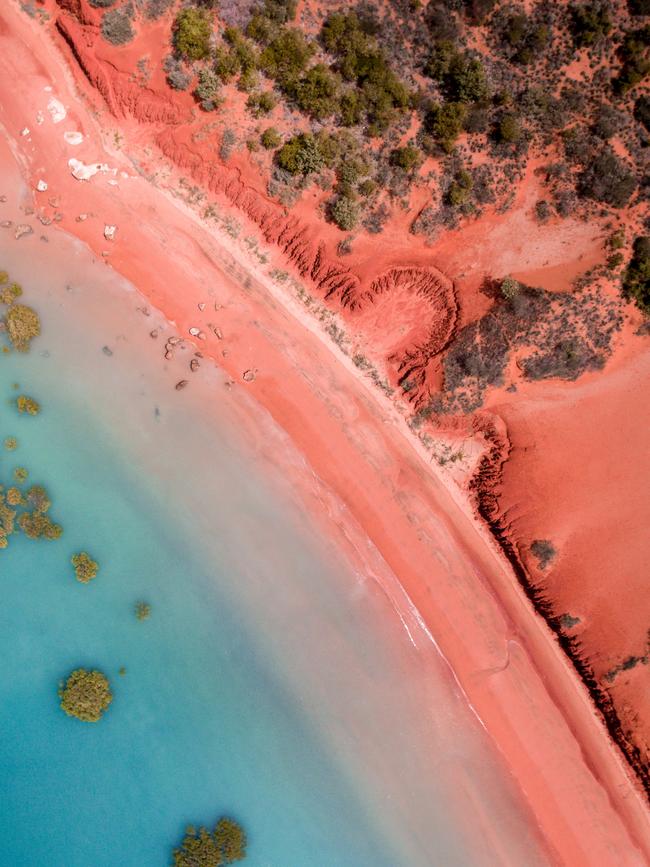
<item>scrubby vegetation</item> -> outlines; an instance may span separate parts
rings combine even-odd
[[[195,95],[205,111],[213,111],[221,104],[222,100],[220,93],[220,79],[214,70],[209,69],[200,69],[198,77],[198,84],[195,91]]]
[[[114,45],[119,46],[129,43],[133,39],[135,34],[133,29],[132,22],[135,12],[135,10],[132,2],[128,2],[117,9],[112,9],[106,12],[102,20],[101,27],[101,32],[104,39]]]
[[[633,246],[633,255],[624,276],[623,287],[626,296],[634,301],[645,314],[650,315],[650,236],[640,236],[635,239]]]
[[[4,317],[4,321],[8,336],[14,348],[22,353],[29,350],[31,341],[40,335],[40,320],[37,313],[29,306],[17,303],[10,303]],[[12,291],[10,287],[7,291]]]
[[[362,3],[333,11],[320,21],[305,7],[296,19],[297,3],[261,0],[251,8],[226,2],[215,16],[214,4],[188,0],[176,19],[173,31],[174,56],[165,67],[171,86],[184,89],[190,76],[194,95],[203,109],[218,112],[233,88],[244,92],[250,122],[240,138],[259,162],[271,150],[267,193],[289,207],[311,183],[324,192],[318,206],[324,217],[345,230],[359,226],[370,232],[380,232],[391,215],[410,206],[413,187],[428,187],[431,198],[412,219],[412,231],[432,239],[442,230],[479,216],[488,208],[506,211],[533,155],[550,155],[537,174],[546,188],[538,197],[535,214],[541,224],[556,218],[606,216],[606,209],[636,206],[647,198],[647,184],[642,185],[644,149],[647,145],[648,96],[638,88],[649,72],[649,28],[637,8],[615,9],[609,0],[576,0],[567,4],[494,3],[489,0],[433,0],[426,4],[387,6]],[[341,178],[343,165],[362,159],[364,173],[354,180]],[[567,74],[567,69],[580,55],[588,65],[584,81]],[[255,121],[268,116],[271,125],[263,132]],[[233,148],[221,146],[218,153],[227,160]]]
[[[216,824],[212,832],[203,827],[197,829],[192,826],[188,827],[180,848],[173,851],[173,859],[174,867],[218,867],[245,860],[247,843],[245,831],[234,819],[222,817]]]
[[[331,204],[330,209],[330,215],[333,222],[343,231],[350,231],[356,227],[359,219],[359,204],[350,196],[346,195],[342,195],[335,198]]]
[[[18,410],[21,414],[36,415],[40,412],[40,405],[34,398],[24,395],[19,395],[16,399],[16,405]]]
[[[260,139],[262,144],[265,149],[270,150],[277,148],[280,144],[282,140],[278,130],[274,127],[268,127],[262,134]]]
[[[548,540],[534,540],[530,547],[531,553],[537,558],[539,568],[543,570],[547,568],[556,555],[556,551],[552,543]]]
[[[622,208],[628,203],[637,185],[636,178],[631,168],[609,148],[605,147],[585,169],[580,176],[579,187],[580,194],[588,198],[611,205],[617,208]]]
[[[147,603],[143,601],[138,601],[135,606],[135,616],[139,621],[143,621],[149,619],[151,612],[151,606]]]
[[[96,577],[99,567],[98,563],[91,558],[86,552],[81,552],[71,557],[71,562],[74,568],[77,580],[82,583],[88,583]]]
[[[300,133],[284,144],[277,154],[277,164],[292,175],[306,175],[316,172],[325,165],[325,159],[317,138],[309,133],[305,134]]]
[[[622,320],[617,304],[602,296],[594,286],[585,286],[573,292],[552,293],[522,285],[508,276],[498,286],[498,300],[485,316],[461,329],[454,338],[443,358],[444,389],[424,411],[425,417],[432,412],[470,412],[481,406],[486,388],[505,385],[504,377],[511,354],[517,352],[518,364],[525,378],[532,380],[555,378],[573,380],[586,371],[601,369],[611,351],[612,336],[621,328]]]
[[[202,60],[210,54],[210,42],[212,31],[212,24],[210,15],[207,10],[191,7],[186,7],[178,14],[174,26],[174,48],[179,56],[190,61]]]
[[[25,491],[21,487],[28,479],[28,471],[23,467],[19,467],[14,470],[14,481],[18,484],[5,488],[0,484],[0,548],[6,548],[9,543],[9,537],[21,530],[29,539],[57,540],[62,535],[62,527],[54,522],[47,513],[51,504],[46,489],[39,485],[33,485]]]
[[[100,720],[103,714],[110,705],[113,698],[108,680],[104,674],[96,670],[91,671],[81,668],[71,673],[59,691],[61,707],[68,716],[72,716],[84,722],[96,722]]]

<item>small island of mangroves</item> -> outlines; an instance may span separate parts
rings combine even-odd
[[[12,534],[21,533],[30,540],[55,540],[61,537],[64,528],[47,514],[52,504],[47,489],[39,484],[25,487],[30,474],[27,468],[18,466],[10,470],[6,456],[0,466],[0,548],[7,548]],[[241,861],[246,857],[246,834],[241,825],[231,818],[221,817],[211,832],[205,827],[188,826],[180,847],[172,853],[174,867],[219,867]],[[98,723],[113,701],[111,686],[105,674],[100,671],[78,668],[59,684],[58,694],[61,708],[67,716],[82,722]],[[19,283],[11,282],[6,271],[0,271],[0,303],[5,307],[0,328],[0,334],[5,337],[1,351],[4,356],[12,352],[25,353],[30,351],[32,341],[41,335],[41,322],[38,313],[31,307],[16,301],[24,293]],[[85,585],[97,577],[99,565],[86,551],[72,554],[70,559],[77,581]],[[34,398],[22,394],[10,401],[20,414],[38,416],[41,406]],[[151,604],[139,600],[133,608],[138,621],[148,620],[151,613]],[[19,447],[19,441],[14,435],[7,435],[4,440],[4,449],[11,454]],[[126,668],[121,666],[119,674],[126,675]]]

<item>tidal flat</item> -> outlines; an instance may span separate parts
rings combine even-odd
[[[172,359],[164,360],[164,342],[176,333],[130,286],[64,233],[50,233],[47,243],[36,236],[2,247],[3,264],[41,316],[42,331],[29,352],[2,355],[2,437],[17,440],[2,456],[3,475],[17,467],[29,468],[29,482],[45,486],[64,533],[52,542],[13,536],[0,561],[5,598],[0,623],[0,649],[6,662],[3,678],[0,823],[5,830],[3,863],[71,867],[166,864],[189,824],[212,826],[219,816],[232,816],[245,827],[249,840],[246,863],[254,865],[306,865],[490,864],[504,848],[515,862],[547,863],[518,795],[425,629],[403,599],[398,604],[376,576],[357,572],[297,495],[291,478],[310,471],[291,443],[246,393],[245,381],[233,384],[209,362],[186,374],[195,346],[178,342]],[[106,674],[113,698],[97,723],[84,723],[62,713],[57,692],[60,682],[81,667]],[[100,568],[86,585],[76,580],[71,557],[86,550]],[[17,412],[14,385],[39,401],[37,417]],[[150,616],[142,620],[135,614],[144,599]],[[190,383],[180,392],[174,386],[183,375]]]

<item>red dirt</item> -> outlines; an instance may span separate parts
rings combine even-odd
[[[647,818],[595,719],[584,712],[585,695],[563,670],[558,646],[524,623],[531,613],[512,577],[490,553],[478,554],[460,508],[442,529],[432,525],[439,506],[423,464],[405,457],[395,440],[401,427],[393,412],[379,437],[368,395],[338,406],[330,352],[315,347],[303,358],[267,282],[261,289],[234,254],[226,254],[133,172],[112,189],[100,175],[88,184],[71,179],[61,130],[35,128],[19,154],[34,184],[43,175],[61,198],[57,209],[43,204],[43,214],[62,213],[61,226],[84,240],[143,290],[183,330],[203,320],[193,312],[221,272],[246,286],[243,296],[224,277],[218,297],[229,306],[216,317],[228,337],[228,359],[221,358],[223,344],[208,335],[204,348],[235,375],[261,361],[270,373],[255,380],[254,392],[305,453],[318,476],[339,493],[399,578],[435,635],[461,683],[522,785],[543,831],[565,864],[637,863],[636,844],[649,856]],[[16,136],[39,84],[56,77],[57,91],[70,93],[49,39],[53,35],[70,64],[77,86],[98,114],[109,151],[113,128],[123,135],[137,170],[164,188],[176,189],[178,171],[274,246],[273,261],[293,272],[345,320],[355,346],[395,382],[405,374],[416,378],[415,403],[439,382],[439,364],[431,360],[457,327],[480,317],[492,303],[479,289],[485,277],[509,274],[552,290],[567,289],[573,277],[602,259],[603,226],[571,219],[540,226],[530,215],[539,196],[532,164],[508,214],[491,214],[445,235],[432,247],[405,232],[413,214],[397,215],[379,238],[363,234],[355,241],[353,258],[341,259],[335,249],[342,235],[313,214],[322,192],[310,191],[289,211],[268,197],[259,167],[266,159],[237,152],[226,167],[218,160],[209,126],[188,94],[170,91],[159,68],[169,33],[164,21],[149,27],[128,48],[114,49],[97,38],[96,18],[80,0],[46,1],[59,30],[40,31],[13,8],[0,16],[1,64],[22,69],[21,79],[3,103],[2,121]],[[644,657],[650,616],[642,581],[648,556],[647,446],[648,412],[639,398],[650,373],[647,339],[634,336],[640,318],[632,312],[606,370],[571,383],[517,381],[517,392],[492,391],[484,411],[471,418],[449,419],[441,433],[453,445],[470,436],[466,471],[456,473],[500,525],[527,580],[538,588],[556,618],[565,613],[581,619],[571,634],[579,636],[582,654],[621,725],[628,759],[648,762],[650,709],[644,699],[648,670],[643,660],[607,681],[604,676],[633,656]],[[101,154],[92,119],[78,107],[72,125],[90,137],[77,156],[86,163],[102,160],[131,169],[121,153]],[[559,554],[542,576],[527,552],[533,539],[551,539]],[[175,256],[162,276],[146,250],[172,244]],[[132,78],[138,58],[149,55],[153,75],[144,87]],[[448,537],[472,550],[471,567],[449,553]],[[296,375],[295,358],[317,379],[318,404],[305,374]],[[359,441],[378,435],[371,457],[359,458]],[[100,236],[104,223],[118,225],[117,241],[111,245]],[[474,599],[475,584],[487,589],[488,601]],[[76,223],[81,209],[92,217]],[[256,319],[262,305],[264,328]]]

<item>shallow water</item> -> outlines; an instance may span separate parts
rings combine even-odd
[[[19,464],[30,469],[30,482],[45,483],[54,502],[50,514],[65,527],[58,542],[31,542],[16,535],[1,556],[0,652],[4,661],[0,683],[1,865],[80,867],[164,865],[187,823],[211,824],[223,813],[239,818],[249,833],[249,864],[305,867],[545,863],[515,792],[441,659],[405,604],[395,612],[395,589],[380,586],[382,567],[369,550],[367,571],[360,575],[308,515],[285,470],[309,474],[292,446],[248,398],[242,383],[227,391],[222,374],[205,363],[197,374],[188,374],[189,349],[170,364],[162,362],[162,342],[146,336],[153,327],[174,333],[157,315],[143,316],[139,296],[73,240],[51,232],[49,244],[36,236],[4,245],[0,264],[25,286],[26,300],[40,310],[45,330],[29,355],[0,358],[0,438],[15,434],[20,448],[2,456],[3,475]],[[110,677],[115,700],[99,724],[91,725],[66,717],[58,707],[57,682],[77,666],[98,667]],[[69,558],[77,550],[87,550],[101,563],[98,579],[84,587],[74,580]],[[11,405],[13,383],[43,403],[37,418],[19,416]],[[152,619],[138,623],[132,608],[139,598],[152,604]],[[180,393],[172,385],[183,376],[192,380]]]

